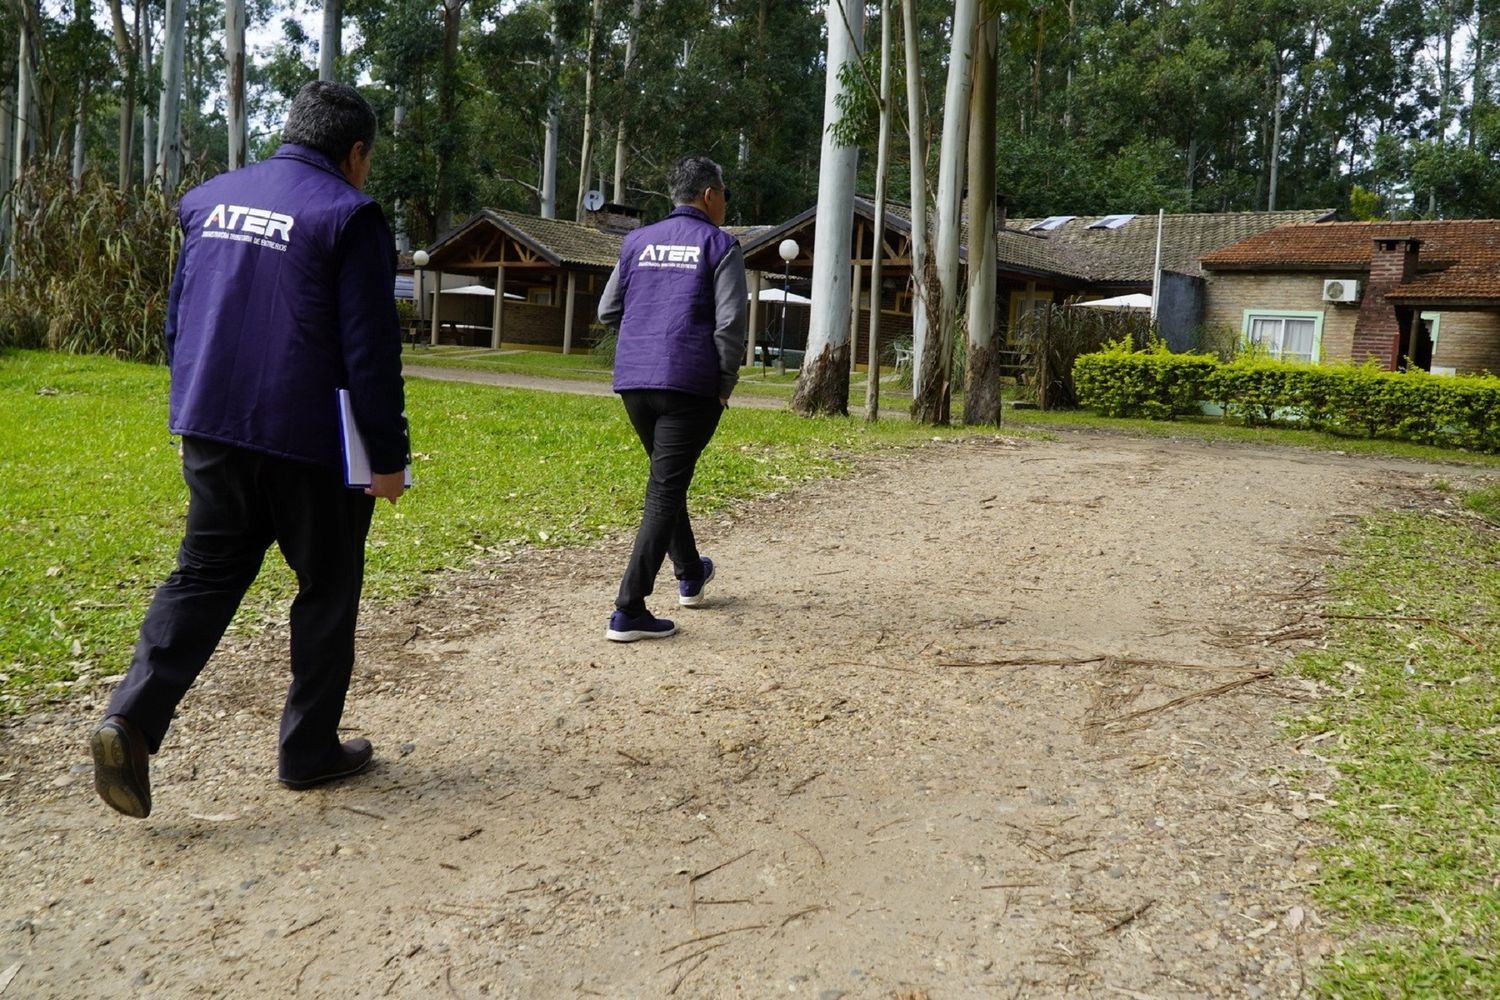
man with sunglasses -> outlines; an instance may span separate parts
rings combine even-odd
[[[665,557],[670,557],[678,583],[679,606],[698,607],[714,574],[713,561],[699,554],[685,501],[699,456],[713,435],[735,385],[744,348],[747,292],[743,255],[736,238],[723,230],[729,194],[719,165],[704,156],[687,156],[674,163],[667,180],[676,208],[662,220],[628,233],[623,242],[619,261],[602,294],[598,314],[602,323],[619,327],[613,383],[650,460],[643,515],[606,632],[606,639],[621,642],[670,637],[677,631],[672,621],[654,616],[645,606]]]

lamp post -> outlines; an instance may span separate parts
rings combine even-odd
[[[414,292],[415,318],[418,330],[422,326],[423,308],[422,269],[428,264],[430,257],[426,250],[418,249],[412,253],[412,261],[414,268]],[[417,346],[419,339],[418,335],[414,329],[413,334],[413,347]]]
[[[778,376],[784,375],[786,370],[784,356],[786,308],[789,291],[789,270],[791,261],[796,258],[801,249],[794,239],[789,238],[782,241],[779,246],[778,251],[785,264],[782,305],[781,309],[779,342],[776,368]]]

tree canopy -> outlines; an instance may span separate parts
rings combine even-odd
[[[980,17],[1000,22],[995,111],[996,179],[1013,215],[1336,208],[1354,217],[1500,216],[1500,126],[1497,0],[984,0]],[[823,5],[797,0],[345,0],[337,78],[357,84],[380,113],[382,131],[371,189],[414,242],[424,242],[479,207],[539,210],[550,112],[556,107],[556,214],[571,219],[581,177],[610,197],[619,144],[628,201],[650,214],[665,210],[664,168],[683,151],[705,152],[724,163],[734,191],[730,224],[775,223],[809,207],[816,198],[826,43]],[[7,121],[15,120],[22,25],[28,26],[31,79],[23,160],[69,159],[141,185],[148,165],[139,151],[154,127],[168,20],[163,0],[13,0],[0,13],[0,67]],[[289,0],[252,0],[248,18],[255,32],[278,41],[252,49],[247,68],[252,160],[269,154],[290,96],[318,71],[318,41]],[[193,176],[225,168],[227,148],[223,0],[187,0],[180,142]],[[940,129],[953,2],[918,0],[928,151]],[[873,98],[851,110],[849,137],[873,148]],[[890,196],[906,200],[905,145],[897,129]],[[873,189],[874,156],[864,156],[859,187]],[[878,77],[876,46],[868,46],[866,78]],[[895,94],[904,95],[904,60],[897,60]],[[121,132],[135,143],[121,169]],[[866,30],[880,30],[876,5]]]

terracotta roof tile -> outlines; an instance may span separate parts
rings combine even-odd
[[[1421,241],[1418,256],[1418,275],[1410,282],[1386,294],[1389,301],[1500,300],[1500,220],[1437,220],[1429,221],[1350,223],[1281,226],[1204,257],[1204,265],[1210,269],[1267,271],[1321,269],[1368,269],[1376,238],[1414,238]]]

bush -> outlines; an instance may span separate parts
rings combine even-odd
[[[1201,412],[1200,400],[1204,398],[1208,380],[1218,362],[1207,356],[1170,354],[1160,345],[1145,351],[1133,351],[1127,341],[1118,341],[1101,352],[1080,356],[1073,365],[1073,380],[1081,404],[1113,417],[1143,416],[1153,419],[1171,419],[1178,415]]]
[[[1078,359],[1074,370],[1081,403],[1107,416],[1169,419],[1178,414],[1201,412],[1200,399],[1219,403],[1226,417],[1254,425],[1297,424],[1325,430],[1491,452],[1500,451],[1500,378],[1485,376],[1435,376],[1423,371],[1391,372],[1369,366],[1313,365],[1277,361],[1249,353],[1225,365],[1209,355],[1172,355],[1159,350],[1135,351],[1122,342]]]
[[[615,328],[596,323],[590,326],[590,332],[594,339],[590,352],[600,363],[604,367],[613,369],[614,365],[618,338],[618,334]]]
[[[164,325],[172,269],[181,240],[174,200],[156,189],[122,192],[96,170],[86,173],[75,191],[66,163],[42,162],[26,172],[9,195],[20,205],[12,242],[14,278],[0,286],[0,345],[47,348],[59,352],[108,354],[127,360],[164,361]]]

